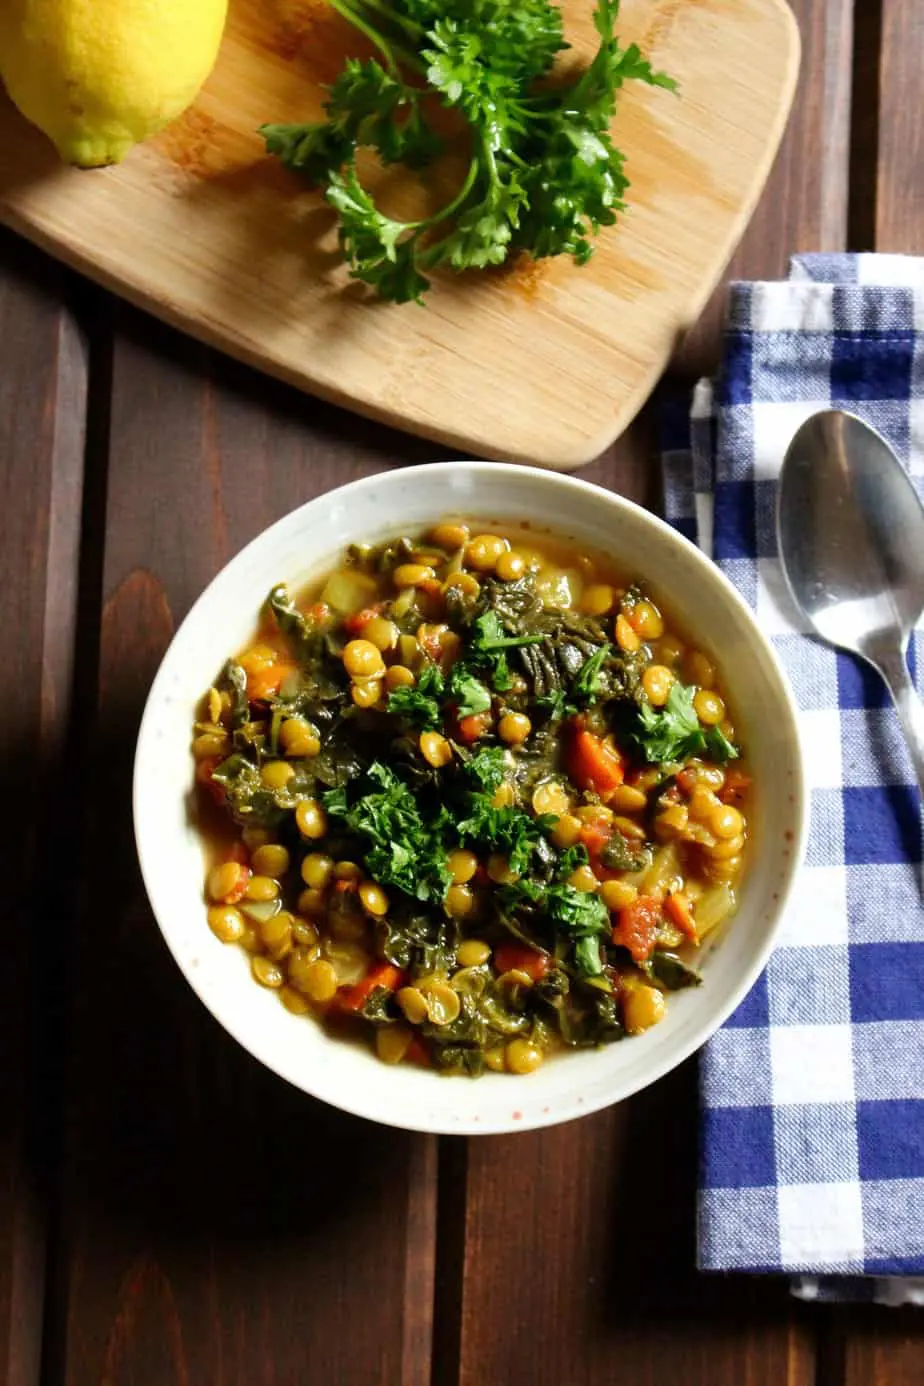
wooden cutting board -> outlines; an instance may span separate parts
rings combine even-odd
[[[761,191],[784,128],[796,81],[800,40],[785,0],[623,0],[619,38],[638,41],[656,64],[680,80],[682,96],[633,85],[625,91],[613,132],[628,155],[631,208],[617,227],[602,232],[593,261],[581,270],[564,260],[520,263],[508,271],[449,277],[434,285],[425,308],[372,303],[339,263],[332,213],[320,197],[265,156],[256,129],[262,122],[317,119],[325,83],[333,79],[346,53],[361,53],[355,33],[321,0],[232,0],[229,25],[215,73],[187,115],[114,168],[83,173],[59,166],[49,144],[0,96],[0,220],[132,301],[217,347],[320,396],[472,454],[572,468],[592,459],[627,426],[657,380],[680,334],[695,320],[725,266]],[[564,0],[567,31],[577,59],[594,48],[591,0]],[[412,185],[385,190],[402,213],[427,195]],[[432,180],[451,183],[452,169],[444,168]]]

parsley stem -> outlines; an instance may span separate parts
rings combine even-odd
[[[415,39],[421,38],[426,32],[422,26],[409,18],[394,11],[380,0],[358,0],[362,5],[375,11],[391,22],[399,26],[411,37]]]
[[[465,201],[472,189],[477,175],[479,162],[476,156],[471,160],[466,177],[462,185],[451,201],[440,210],[425,220],[417,224],[418,229],[422,230],[443,221],[453,214],[460,205]]]
[[[398,45],[388,40],[375,29],[366,19],[361,16],[344,0],[330,0],[332,7],[347,21],[367,37],[382,54],[389,74],[400,84],[404,85],[403,77],[394,56],[396,51],[407,61],[408,65],[421,70],[415,59]]]

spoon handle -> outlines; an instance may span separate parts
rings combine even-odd
[[[879,653],[876,664],[893,698],[902,726],[922,794],[924,794],[924,704],[918,694],[910,675],[903,650],[896,647],[892,651]]]

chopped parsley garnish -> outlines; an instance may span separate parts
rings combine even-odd
[[[481,713],[490,710],[492,703],[491,694],[484,684],[479,680],[465,667],[464,663],[460,662],[454,666],[449,683],[449,696],[456,703],[457,714],[460,718]]]
[[[422,730],[438,729],[442,724],[443,717],[439,700],[444,691],[444,679],[438,667],[431,663],[423,670],[414,686],[398,687],[390,692],[387,704],[388,712],[399,715],[411,725]]]
[[[457,831],[463,840],[491,851],[502,852],[506,855],[510,871],[517,876],[525,876],[530,870],[534,848],[556,822],[556,815],[542,815],[534,817],[512,806],[494,807],[490,793],[471,795],[466,817],[457,824]]]
[[[603,680],[601,676],[602,667],[613,647],[607,643],[599,648],[595,653],[588,658],[575,677],[572,684],[572,694],[591,703],[595,702],[599,693],[603,690]]]
[[[327,814],[339,819],[366,844],[364,862],[371,876],[382,884],[394,886],[418,900],[441,902],[452,878],[446,864],[447,851],[445,841],[450,822],[450,815],[444,810],[433,821],[424,823],[414,793],[388,766],[376,761],[368,768],[366,779],[376,787],[350,804],[346,787],[329,791],[322,797]]]
[[[468,759],[465,766],[466,773],[479,784],[482,790],[493,793],[503,781],[508,767],[508,752],[501,746],[482,747]]]
[[[701,725],[693,704],[695,689],[679,682],[673,683],[665,706],[659,709],[646,702],[639,706],[639,725],[633,737],[648,762],[655,763],[678,762],[700,755],[721,764],[738,757],[738,750],[717,726],[705,727]]]
[[[604,970],[600,950],[600,940],[609,935],[611,929],[609,913],[600,897],[593,893],[580,891],[568,884],[559,884],[550,888],[546,896],[545,904],[551,918],[574,942],[574,962],[578,971],[587,976],[600,976]]]

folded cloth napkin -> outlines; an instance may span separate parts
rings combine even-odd
[[[876,674],[810,637],[786,590],[777,554],[774,513],[778,474],[787,445],[799,425],[816,410],[840,406],[862,416],[890,440],[924,497],[924,260],[904,256],[818,256],[795,258],[787,282],[732,285],[720,377],[697,386],[692,405],[664,406],[663,470],[667,519],[713,557],[750,605],[788,673],[799,709],[812,817],[807,856],[771,962],[747,998],[705,1049],[701,1070],[699,1261],[701,1269],[794,1273],[793,1291],[805,1298],[861,1298],[924,1303],[924,1232],[924,915],[921,801],[896,716]],[[924,630],[917,631],[910,656],[919,689],[924,685]]]

